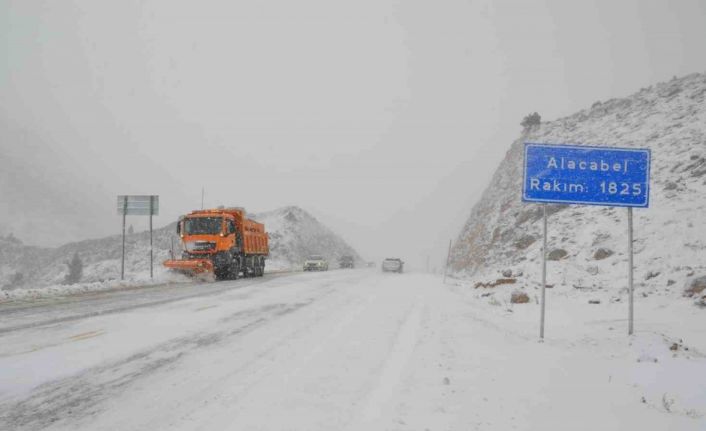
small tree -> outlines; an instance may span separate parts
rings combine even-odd
[[[69,271],[66,275],[64,280],[64,284],[73,284],[77,283],[81,280],[83,268],[83,264],[77,252],[75,252],[71,261],[66,263]]]
[[[133,225],[130,225],[128,229],[128,232],[126,232],[130,235],[134,234],[134,230]]]
[[[531,128],[539,126],[541,123],[541,116],[536,112],[526,115],[520,124],[525,130],[530,130]]]

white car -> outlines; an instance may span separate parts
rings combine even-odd
[[[392,272],[403,273],[403,267],[404,263],[401,259],[397,258],[386,258],[382,264],[382,272]]]
[[[313,255],[308,257],[303,266],[303,271],[328,271],[328,263],[326,259],[319,255]]]

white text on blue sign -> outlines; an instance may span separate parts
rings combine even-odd
[[[524,173],[523,200],[530,202],[645,207],[649,206],[649,181],[650,151],[645,149],[635,149],[526,143]]]

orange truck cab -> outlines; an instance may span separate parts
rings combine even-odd
[[[218,208],[217,209],[197,210],[181,217],[177,225],[177,231],[182,243],[182,259],[165,260],[164,265],[170,269],[193,274],[213,272],[217,279],[237,279],[241,273],[245,276],[264,276],[265,260],[269,253],[268,237],[263,224],[248,219],[243,208]]]

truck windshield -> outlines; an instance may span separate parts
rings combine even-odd
[[[219,234],[222,230],[222,217],[195,217],[193,218],[186,218],[184,224],[184,230],[186,235],[211,234]]]

